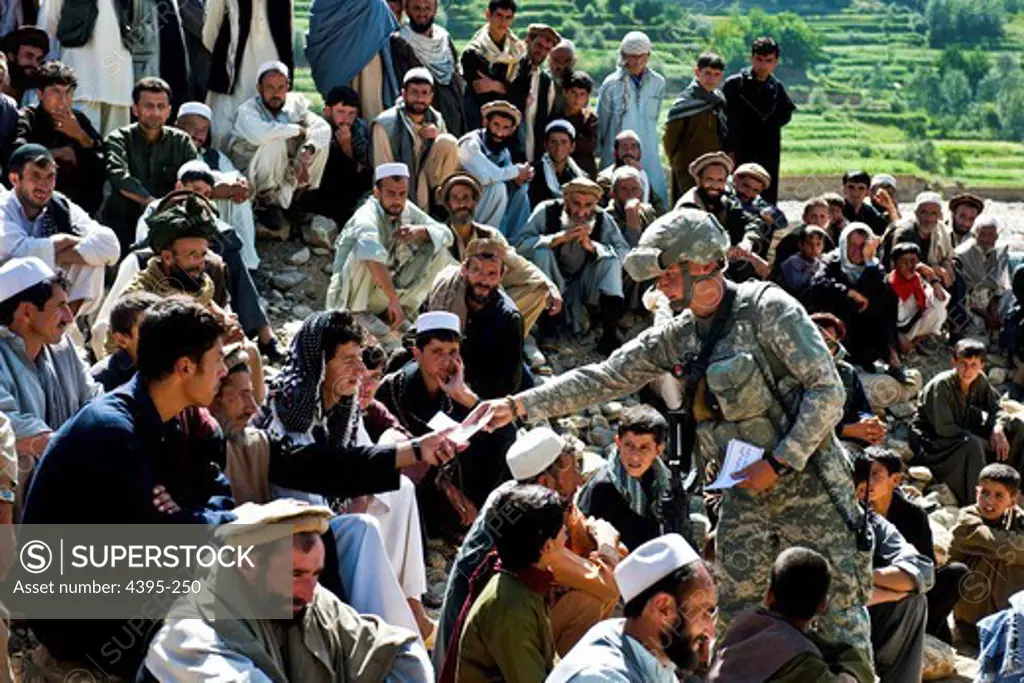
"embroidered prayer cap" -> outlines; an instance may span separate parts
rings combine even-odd
[[[624,179],[633,179],[642,185],[642,175],[639,169],[629,165],[623,165],[614,170],[612,177],[612,187],[614,188],[618,182]]]
[[[870,183],[870,187],[873,188],[880,186],[888,186],[895,189],[897,186],[896,178],[890,174],[881,173],[883,174],[877,174],[872,177]]]
[[[699,180],[701,175],[706,168],[717,165],[725,168],[727,174],[733,173],[734,165],[732,160],[725,152],[717,151],[703,154],[695,159],[689,166],[689,172],[695,180]]]
[[[437,192],[437,196],[439,203],[443,204],[447,201],[450,190],[454,187],[460,185],[465,186],[470,188],[474,195],[474,200],[479,200],[482,193],[482,187],[475,177],[467,173],[456,173],[451,175],[443,181]]]
[[[620,45],[620,52],[624,55],[639,55],[650,54],[652,51],[652,44],[650,39],[644,32],[638,31],[629,31],[623,38]]]
[[[327,532],[333,513],[327,506],[311,505],[304,501],[286,498],[281,498],[265,504],[245,503],[233,509],[236,519],[217,528],[216,534],[227,544],[235,546],[263,545],[302,533],[313,533],[320,535]]]
[[[15,172],[20,172],[26,163],[38,163],[45,160],[47,162],[52,163],[54,159],[49,149],[42,145],[35,143],[28,143],[20,146],[11,154],[8,166],[10,171]]]
[[[753,177],[766,186],[771,185],[771,176],[765,168],[759,164],[753,162],[749,162],[739,165],[733,172],[733,177],[748,176]]]
[[[673,533],[664,535],[646,542],[635,549],[617,565],[614,572],[615,578],[624,602],[628,603],[646,590],[674,572],[693,563],[702,561],[699,555],[681,535]]]
[[[210,107],[202,102],[191,101],[182,104],[179,108],[177,116],[178,121],[184,116],[193,115],[200,116],[212,122],[212,111]]]
[[[506,454],[506,461],[513,478],[519,481],[525,481],[537,476],[557,461],[564,448],[564,444],[561,438],[549,428],[539,427],[531,430],[519,438],[511,445]]]
[[[481,108],[481,112],[482,118],[486,121],[492,115],[496,114],[505,116],[513,120],[517,127],[521,124],[522,116],[520,110],[513,104],[505,100],[496,100],[485,104]]]
[[[915,198],[915,203],[914,207],[915,211],[925,205],[932,204],[937,206],[941,209],[943,202],[942,197],[936,192],[930,191],[926,191],[918,194]]]
[[[416,333],[419,335],[435,331],[450,331],[461,335],[460,321],[458,315],[447,311],[428,311],[420,315],[416,321]]]
[[[379,182],[383,179],[396,177],[409,178],[410,176],[408,168],[406,164],[399,162],[390,162],[381,164],[376,167],[374,179],[375,183]]]
[[[0,302],[6,301],[15,295],[37,284],[55,277],[56,273],[43,261],[39,258],[34,256],[11,258],[0,267]]]
[[[403,78],[403,87],[413,81],[422,82],[426,82],[433,86],[435,85],[434,77],[428,69],[424,67],[415,67],[408,70]]]
[[[592,196],[599,200],[603,195],[603,190],[600,185],[588,178],[582,177],[577,177],[562,185],[562,189],[563,197],[567,197],[572,194],[584,194]]]
[[[7,53],[12,53],[16,54],[21,46],[27,45],[36,47],[44,52],[44,55],[50,51],[50,42],[48,34],[41,29],[33,26],[23,26],[7,34],[0,42],[0,49]]]
[[[160,203],[156,211],[147,218],[146,222],[149,227],[149,244],[155,252],[170,248],[175,240],[193,237],[209,239],[217,233],[217,211],[209,200],[197,193],[187,190],[178,190],[167,195]]]
[[[212,176],[213,172],[207,163],[199,159],[194,159],[182,164],[179,168],[177,174],[177,179],[180,181],[187,173],[205,173]]]
[[[288,66],[279,60],[272,60],[264,62],[259,66],[257,74],[257,82],[260,82],[264,75],[269,72],[276,72],[281,74],[290,79],[290,74]]]
[[[954,212],[961,205],[966,205],[974,207],[980,214],[984,209],[984,199],[977,195],[970,193],[960,193],[951,198],[948,205],[951,212]]]
[[[484,260],[501,260],[505,254],[505,245],[498,240],[491,238],[475,238],[467,245],[463,261],[467,261],[471,258],[476,258]]]
[[[641,140],[639,136],[633,129],[627,129],[622,131],[615,136],[614,142],[617,143],[623,140],[630,139],[635,141],[642,146]]]
[[[545,127],[545,135],[549,135],[552,131],[559,132],[563,132],[569,136],[574,142],[576,138],[576,131],[574,126],[568,121],[564,119],[557,119],[548,123]]]
[[[553,46],[558,44],[561,39],[561,37],[555,29],[545,24],[530,24],[527,29],[526,40],[532,40],[538,36],[547,37],[551,42]]]

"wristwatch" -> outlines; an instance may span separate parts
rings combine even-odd
[[[414,459],[418,462],[422,462],[423,456],[420,441],[419,439],[413,439],[411,442],[411,446],[413,451]]]
[[[13,490],[6,489],[2,489],[0,492],[0,503],[6,503],[13,504],[15,503],[16,495]]]

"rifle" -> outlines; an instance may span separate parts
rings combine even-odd
[[[703,548],[702,525],[695,525],[691,519],[692,513],[703,512],[703,459],[696,445],[696,424],[691,411],[673,410],[667,414],[669,430],[666,464],[670,473],[670,489],[662,494],[661,505],[663,516],[662,533],[679,533],[695,548]]]

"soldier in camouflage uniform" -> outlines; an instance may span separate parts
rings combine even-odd
[[[490,429],[519,417],[533,421],[567,414],[632,392],[663,373],[679,367],[698,354],[728,287],[736,290],[728,319],[711,355],[705,381],[715,404],[714,419],[699,424],[698,439],[703,452],[720,461],[730,440],[737,438],[765,449],[766,457],[740,472],[740,484],[724,492],[717,535],[716,561],[720,566],[720,612],[722,629],[741,611],[759,606],[768,587],[773,560],[784,549],[798,544],[828,556],[834,569],[828,611],[819,622],[822,637],[856,646],[870,655],[870,626],[866,604],[873,586],[869,552],[858,550],[857,533],[863,524],[863,514],[855,500],[850,459],[832,432],[843,411],[844,389],[824,342],[802,305],[778,287],[763,282],[731,283],[721,274],[730,242],[714,217],[695,209],[679,209],[659,219],[647,229],[624,263],[626,270],[637,281],[654,279],[680,313],[664,325],[649,329],[601,363],[581,367],[516,396],[488,403],[493,412]]]

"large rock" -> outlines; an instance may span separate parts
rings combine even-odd
[[[313,247],[319,247],[332,250],[339,233],[338,225],[332,220],[322,216],[317,215],[307,224],[303,225],[302,230],[302,238],[305,243]]]
[[[941,507],[954,506],[958,506],[958,501],[949,486],[944,483],[940,483],[929,490],[925,498],[935,500]]]
[[[304,282],[309,277],[306,273],[299,271],[291,271],[289,272],[284,272],[274,275],[271,281],[274,288],[280,291],[287,291]]]
[[[913,482],[922,484],[920,488],[926,488],[933,479],[933,475],[927,467],[919,466],[909,467],[908,473],[910,480]]]
[[[938,513],[943,513],[942,517],[946,517],[946,510],[940,510],[929,517],[929,524],[933,538],[933,547],[937,569],[943,567],[948,563],[950,547],[952,542],[952,532],[935,518]]]
[[[589,440],[592,445],[602,449],[614,442],[615,432],[608,428],[591,428],[588,433]]]
[[[309,247],[304,247],[288,257],[288,263],[299,266],[309,263],[309,259],[313,258],[312,252],[310,252]]]
[[[313,312],[312,308],[303,304],[295,305],[291,310],[291,315],[297,319],[305,321]]]
[[[992,367],[988,373],[988,378],[991,384],[997,386],[1006,382],[1008,377],[1008,373],[1006,369],[999,367]]]
[[[958,513],[955,508],[947,508],[941,507],[929,514],[929,520],[933,527],[937,525],[950,532],[957,521]]]
[[[623,404],[617,401],[613,401],[601,404],[600,408],[602,415],[610,421],[613,421],[618,419],[623,409]]]
[[[901,383],[888,375],[863,372],[859,372],[859,376],[869,402],[876,411],[888,408],[901,401],[902,395]]]
[[[901,459],[905,462],[909,462],[913,459],[914,455],[913,451],[908,442],[893,436],[888,436],[885,443],[887,447],[893,450],[900,455]]]
[[[956,676],[957,672],[956,665],[956,654],[951,646],[930,635],[925,635],[924,650],[924,663],[922,671],[922,681],[933,681]]]

